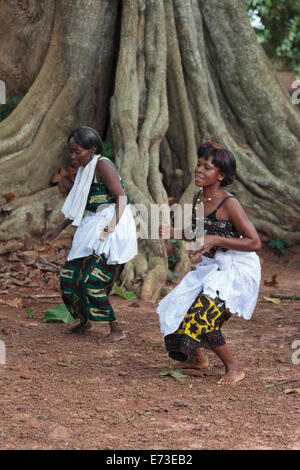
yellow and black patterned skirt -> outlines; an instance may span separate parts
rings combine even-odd
[[[177,331],[171,334],[165,336],[165,344],[171,358],[182,362],[187,360],[193,356],[197,348],[202,347],[210,348],[225,345],[225,340],[220,330],[221,326],[230,318],[231,314],[230,310],[226,309],[224,301],[217,297],[213,300],[207,295],[200,293],[191,306],[185,316]]]
[[[115,282],[117,281],[123,270],[125,265],[108,265],[104,256],[91,255],[87,257],[75,259],[70,261],[65,264],[61,271],[60,280],[62,299],[73,317],[78,318],[83,321],[87,320],[98,321],[107,321],[111,322],[116,320],[115,314],[108,297]]]

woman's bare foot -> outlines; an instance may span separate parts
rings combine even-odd
[[[245,377],[245,373],[240,369],[236,367],[230,367],[225,373],[225,375],[216,383],[219,385],[231,385],[236,383],[244,379]]]
[[[213,347],[212,349],[222,361],[225,367],[225,375],[216,383],[219,385],[231,385],[236,383],[244,379],[246,374],[242,371],[239,367],[235,360],[234,360],[232,355],[226,344],[221,346]]]
[[[106,342],[114,342],[119,341],[127,337],[126,336],[126,335],[117,323],[118,322],[111,322],[110,325],[111,330],[109,334],[108,335],[104,337],[103,341]]]
[[[180,364],[182,365],[175,367],[178,369],[204,369],[208,368],[209,364],[208,360],[200,348],[198,348],[193,356],[188,360],[182,363]]]
[[[77,325],[69,330],[70,333],[78,334],[82,334],[85,333],[86,330],[92,328],[92,327],[91,323],[87,320],[85,322],[81,322]]]
[[[126,338],[126,336],[124,332],[119,333],[115,332],[113,332],[104,337],[103,342],[116,342]]]

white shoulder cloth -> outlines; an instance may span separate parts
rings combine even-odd
[[[75,226],[79,226],[81,222],[85,209],[90,188],[93,181],[94,176],[97,163],[101,155],[94,155],[93,159],[85,166],[79,167],[73,186],[67,197],[67,198],[62,208],[62,212],[66,219],[73,220],[72,225]]]

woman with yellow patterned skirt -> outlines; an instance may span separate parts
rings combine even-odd
[[[260,281],[260,263],[255,251],[260,249],[261,243],[255,228],[236,199],[222,188],[233,182],[236,167],[235,158],[229,150],[213,142],[206,142],[198,150],[198,161],[195,171],[195,185],[203,189],[195,194],[193,204],[193,217],[192,228],[196,230],[197,222],[201,222],[204,234],[202,248],[194,253],[192,257],[195,261],[201,260],[197,265],[195,270],[187,274],[175,289],[168,294],[159,304],[158,309],[161,330],[170,357],[183,363],[180,368],[204,368],[208,366],[208,361],[201,348],[211,348],[225,364],[225,374],[217,384],[229,385],[244,379],[245,375],[234,359],[221,332],[222,325],[234,314],[250,320],[257,301]],[[162,238],[185,238],[186,230],[178,232],[171,227],[162,226],[160,231]],[[196,215],[202,210],[202,217]]]
[[[52,240],[66,227],[71,224],[77,227],[70,252],[67,258],[67,262],[62,269],[60,278],[62,297],[65,304],[74,318],[78,318],[80,323],[70,331],[82,333],[91,326],[90,321],[104,321],[110,323],[110,334],[105,337],[105,341],[116,341],[126,336],[118,324],[108,296],[123,270],[125,263],[134,257],[137,253],[136,228],[129,201],[125,193],[123,185],[114,165],[108,158],[100,156],[102,149],[102,143],[100,137],[96,131],[86,126],[81,126],[73,131],[68,138],[68,142],[71,160],[78,170],[74,184],[62,208],[66,220],[55,229],[47,233],[44,238],[48,241]]]
[[[191,357],[199,347],[205,347],[209,348],[224,345],[225,341],[221,332],[221,328],[225,321],[229,319],[231,315],[230,309],[226,309],[224,301],[217,297],[212,299],[207,295],[200,293],[196,298],[181,323],[177,331],[172,334],[165,336],[165,341],[170,357],[176,360],[184,361]]]

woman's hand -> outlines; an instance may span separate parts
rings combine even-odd
[[[54,229],[52,229],[48,231],[42,236],[42,240],[44,244],[47,244],[53,240],[60,234],[62,230],[61,227],[57,227]]]
[[[191,260],[195,262],[199,262],[200,261],[203,254],[207,252],[212,248],[216,246],[216,236],[212,235],[205,235],[203,238],[203,243],[201,248],[193,253],[191,257]]]
[[[101,242],[104,242],[107,237],[112,233],[114,232],[114,228],[107,226],[102,230],[102,231],[99,238]]]
[[[42,240],[44,244],[47,243],[47,244],[54,239],[67,227],[72,223],[72,220],[68,219],[65,219],[62,223],[55,228],[48,231],[42,236]]]

